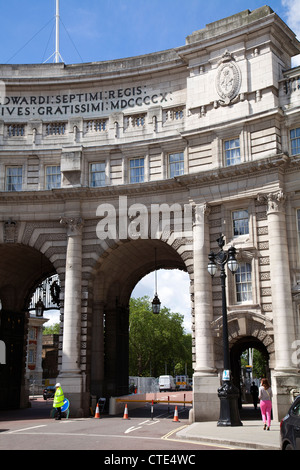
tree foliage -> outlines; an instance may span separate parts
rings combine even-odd
[[[43,335],[59,334],[60,332],[60,325],[61,324],[57,323],[50,326],[47,326],[43,327]]]
[[[168,374],[184,374],[185,370],[185,364],[188,364],[189,375],[192,375],[192,344],[191,335],[185,334],[183,326],[183,315],[171,312],[168,308],[162,307],[159,315],[153,315],[150,298],[146,296],[138,299],[131,299],[130,305],[129,328],[129,375],[136,376],[157,376],[165,374],[166,366]]]

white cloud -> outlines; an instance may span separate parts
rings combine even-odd
[[[286,9],[285,15],[286,17],[286,21],[288,25],[294,32],[297,36],[299,41],[300,39],[300,0],[282,0],[282,4]],[[296,56],[292,61],[292,65],[295,66],[300,65],[300,56]]]
[[[178,313],[184,316],[184,320],[183,325],[186,331],[187,332],[191,332],[191,303],[189,290],[190,286],[189,275],[183,271],[175,270],[157,270],[157,276],[158,296],[160,299],[162,306],[168,308],[173,312]],[[132,293],[132,297],[138,298],[146,295],[153,299],[155,292],[155,282],[154,271],[143,278],[137,285]]]

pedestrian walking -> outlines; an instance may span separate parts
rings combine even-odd
[[[58,383],[55,385],[56,391],[54,397],[53,406],[56,410],[56,414],[55,419],[57,420],[61,420],[61,408],[63,407],[64,401],[64,393],[61,387],[61,385],[62,384]]]
[[[259,394],[260,406],[262,418],[264,425],[263,429],[266,430],[270,430],[271,423],[272,401],[272,390],[269,383],[267,379],[262,379],[261,382],[261,386],[259,389]]]
[[[257,386],[253,380],[251,387],[250,388],[250,392],[252,396],[254,408],[257,409],[258,399],[259,394],[259,390]]]

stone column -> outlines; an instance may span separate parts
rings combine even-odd
[[[290,275],[289,258],[286,226],[285,203],[285,196],[282,191],[268,195],[268,208],[267,212],[268,220],[269,242],[270,270],[272,297],[273,323],[274,327],[275,359],[275,368],[272,374],[272,386],[275,393],[274,406],[274,419],[280,420],[286,413],[290,404],[289,388],[300,384],[300,376],[292,362],[292,344],[295,339],[295,331],[293,313]]]
[[[217,393],[217,390],[220,384],[215,367],[214,358],[214,349],[211,323],[213,319],[212,300],[212,288],[210,276],[207,270],[208,262],[208,255],[210,250],[209,229],[207,218],[209,214],[209,209],[206,204],[203,205],[196,205],[194,209],[193,233],[194,279],[194,302],[195,324],[195,364],[193,382],[193,392],[194,398],[193,421],[207,421],[218,419],[220,405]]]
[[[66,263],[65,282],[64,305],[63,340],[62,359],[62,364],[59,379],[63,386],[64,391],[70,402],[70,408],[76,416],[81,415],[81,405],[82,383],[80,364],[81,313],[82,281],[82,233],[83,221],[81,218],[67,217],[61,219],[60,223],[67,228],[67,246]]]
[[[104,328],[103,324],[104,318],[104,305],[102,301],[94,301],[93,305],[92,330],[92,351],[91,374],[91,393],[99,398],[99,397],[103,396],[104,372]]]

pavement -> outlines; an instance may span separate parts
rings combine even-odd
[[[272,421],[270,431],[264,431],[261,419],[251,421],[243,421],[243,426],[233,427],[218,427],[216,422],[194,423],[176,433],[176,438],[184,440],[221,445],[248,450],[280,450],[280,423]]]

